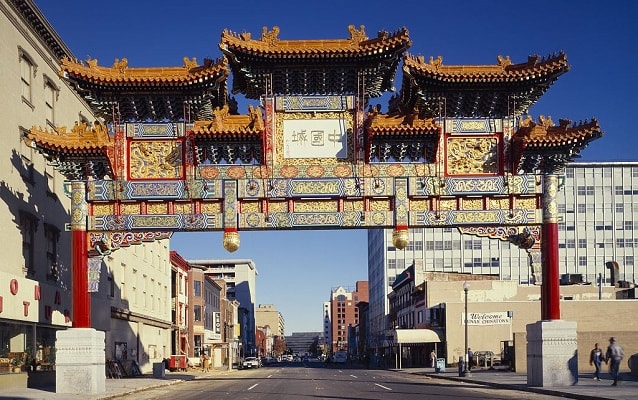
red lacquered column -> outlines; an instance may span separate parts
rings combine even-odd
[[[72,262],[72,326],[75,328],[91,328],[91,298],[88,289],[88,238],[86,229],[86,225],[88,206],[86,199],[86,184],[82,181],[73,181],[72,185],[71,208]]]
[[[558,175],[544,175],[543,196],[543,218],[542,241],[542,275],[541,298],[541,320],[560,320],[560,301],[559,268],[558,231],[558,208],[556,198],[558,190]]]

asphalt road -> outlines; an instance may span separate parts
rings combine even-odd
[[[239,371],[229,374],[190,381],[157,389],[148,390],[132,394],[123,398],[141,400],[160,399],[183,400],[223,399],[242,400],[259,400],[332,399],[365,400],[459,399],[550,399],[555,397],[519,391],[506,390],[471,384],[446,381],[408,374],[398,374],[392,371],[351,368],[334,365],[326,367],[323,363],[281,363],[256,369]]]

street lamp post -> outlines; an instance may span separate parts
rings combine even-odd
[[[464,293],[465,309],[464,326],[465,332],[464,356],[465,362],[464,367],[462,372],[462,376],[471,376],[471,372],[469,371],[468,366],[470,361],[468,357],[468,299],[469,283],[465,282],[463,286]]]

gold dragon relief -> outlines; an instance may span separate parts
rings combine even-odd
[[[182,143],[174,140],[139,140],[130,143],[130,177],[133,179],[172,179],[181,178],[183,174],[182,157]]]
[[[498,173],[498,141],[496,137],[476,137],[456,138],[448,138],[447,145],[447,163],[446,168],[448,173],[452,175],[494,174]]]

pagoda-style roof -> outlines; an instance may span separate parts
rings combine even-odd
[[[226,139],[233,138],[240,139],[255,136],[261,137],[264,130],[263,118],[259,107],[248,106],[249,110],[249,115],[234,115],[230,114],[228,106],[226,104],[224,107],[215,109],[212,114],[213,118],[210,120],[195,121],[192,130],[193,137],[197,139],[203,138],[220,139]]]
[[[435,160],[437,143],[438,143],[441,130],[433,118],[421,119],[417,113],[397,114],[381,114],[379,107],[368,111],[364,126],[369,147],[369,153],[368,161],[377,161],[388,162],[391,158],[397,161],[424,162],[431,162]]]
[[[113,169],[107,154],[112,154],[114,146],[114,140],[110,137],[106,126],[96,123],[93,127],[89,127],[86,123],[76,124],[69,133],[66,127],[58,127],[56,132],[33,126],[26,138],[28,145],[36,147],[55,168],[69,180],[103,179],[108,176],[113,177],[112,173]]]
[[[201,67],[194,58],[190,60],[185,57],[183,67],[138,68],[128,67],[128,59],[116,60],[111,67],[98,66],[98,60],[92,59],[82,62],[64,57],[61,61],[61,75],[68,79],[79,93],[99,116],[111,122],[114,114],[118,122],[141,121],[183,121],[186,114],[194,119],[211,118],[212,109],[222,106],[227,103],[227,79],[230,73],[224,58],[215,61],[207,59]]]
[[[432,58],[427,63],[422,55],[417,57],[408,54],[404,56],[402,89],[399,97],[393,100],[391,109],[412,109],[416,107],[422,117],[502,117],[524,114],[545,92],[558,77],[569,70],[565,53],[561,52],[545,58],[536,55],[528,57],[527,62],[513,65],[509,57],[498,56],[496,65],[444,65],[442,57]]]
[[[247,164],[263,163],[263,145],[264,123],[260,107],[249,106],[249,115],[231,115],[227,106],[214,110],[212,120],[200,121],[195,122],[191,131],[198,165],[207,163],[220,164],[225,163],[232,164],[239,162]]]
[[[365,123],[365,127],[369,137],[380,136],[391,136],[400,137],[398,136],[434,135],[438,136],[439,132],[439,127],[436,123],[433,118],[428,118],[424,119],[420,118],[417,113],[409,114],[381,114],[378,108],[369,111]]]
[[[512,145],[514,168],[517,173],[554,173],[576,158],[580,157],[580,152],[592,141],[601,137],[603,133],[600,128],[598,121],[594,119],[576,124],[568,120],[561,119],[556,127],[550,117],[540,116],[538,122],[534,122],[529,114],[525,119],[521,119],[518,129],[512,138]]]
[[[275,27],[270,31],[264,26],[260,40],[253,40],[250,33],[236,34],[224,29],[219,47],[228,58],[233,72],[233,93],[242,93],[249,99],[258,99],[264,94],[287,95],[295,94],[304,95],[316,94],[323,95],[337,94],[350,95],[364,95],[369,98],[381,96],[384,91],[391,90],[401,56],[412,45],[407,29],[403,28],[394,33],[379,32],[376,38],[368,39],[362,25],[358,31],[352,24],[348,28],[351,36],[346,39],[318,40],[283,40],[279,38],[279,28]]]

